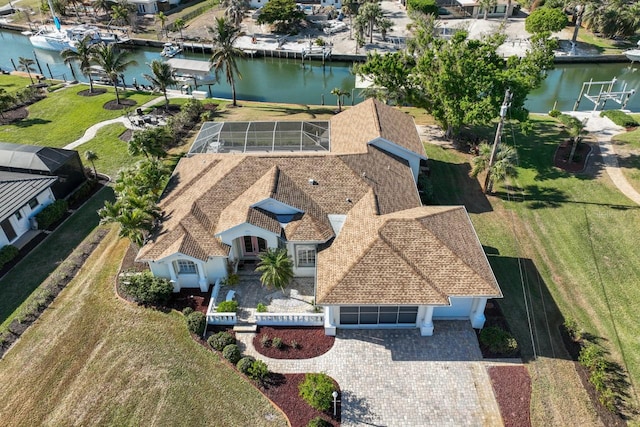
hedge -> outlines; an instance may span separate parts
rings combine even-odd
[[[409,11],[416,11],[421,12],[425,14],[431,14],[437,16],[438,14],[438,7],[435,0],[408,0],[407,4]]]
[[[9,245],[5,245],[7,246],[3,246],[0,250],[0,269],[2,269],[4,265],[11,261],[13,259],[18,255],[19,251],[15,246]]]
[[[161,305],[166,304],[173,291],[173,287],[169,280],[162,278],[154,277],[150,271],[140,273],[131,275],[122,279],[122,290],[135,301],[144,305]]]
[[[64,215],[68,209],[68,202],[65,200],[57,200],[46,207],[40,212],[36,215],[36,219],[38,224],[38,229],[47,229],[53,224],[62,219]]]
[[[606,110],[601,112],[600,117],[606,117],[613,121],[616,125],[624,127],[633,127],[638,126],[638,122],[634,118],[622,111],[618,110]]]

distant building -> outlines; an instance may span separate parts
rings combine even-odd
[[[484,17],[484,10],[478,0],[456,0],[462,12],[467,16],[475,18],[480,18]],[[490,17],[499,17],[504,16],[508,6],[507,2],[503,0],[498,0],[497,4],[489,9],[487,16]],[[516,2],[512,1],[508,15],[511,16]]]

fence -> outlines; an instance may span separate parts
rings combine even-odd
[[[255,315],[257,324],[264,326],[322,326],[324,323],[324,313],[256,313]]]

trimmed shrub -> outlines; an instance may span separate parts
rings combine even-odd
[[[271,342],[273,348],[281,349],[283,348],[283,344],[282,339],[278,337],[274,337]]]
[[[307,424],[307,427],[331,427],[332,425],[331,423],[327,421],[320,417],[317,417],[313,419]]]
[[[248,369],[248,375],[251,379],[262,382],[267,378],[269,374],[269,370],[265,362],[259,360],[255,360]]]
[[[238,361],[236,365],[238,371],[246,375],[248,375],[250,369],[254,363],[256,359],[250,356],[245,356]]]
[[[235,365],[241,358],[242,357],[241,352],[239,348],[236,344],[231,344],[224,347],[222,354],[223,352],[223,357]]]
[[[154,277],[151,272],[147,271],[129,276],[122,279],[122,288],[124,292],[138,303],[145,305],[162,305],[166,304],[173,291],[173,287],[169,280],[162,278]]]
[[[0,250],[0,269],[2,269],[4,265],[11,261],[12,260],[18,255],[19,251],[15,246],[11,245],[5,245],[7,246],[3,246]]]
[[[223,285],[232,287],[237,285],[238,284],[240,280],[240,276],[238,274],[232,273],[227,276],[223,281]]]
[[[194,310],[192,307],[186,307],[182,310],[182,313],[184,316],[188,316],[195,311]]]
[[[606,117],[613,121],[616,125],[624,127],[633,127],[638,126],[638,122],[634,118],[622,111],[618,110],[605,110],[600,113],[600,117]]]
[[[57,200],[46,207],[40,212],[36,215],[36,219],[38,224],[38,229],[47,229],[53,224],[61,219],[68,210],[68,202],[65,200]]]
[[[213,348],[218,351],[222,351],[226,346],[236,343],[236,339],[228,332],[219,332],[211,336],[210,336],[207,342]]]
[[[188,329],[191,333],[198,335],[203,335],[206,325],[206,315],[198,311],[195,311],[187,316],[186,321]]]
[[[517,342],[510,333],[499,327],[486,327],[480,332],[479,339],[480,343],[487,347],[492,353],[509,354],[515,353],[518,349]]]
[[[303,382],[299,386],[299,395],[312,407],[321,411],[325,411],[331,408],[333,399],[332,395],[333,391],[336,391],[333,381],[328,375],[321,373],[307,373]]]
[[[560,116],[561,112],[560,110],[554,109],[549,112],[549,116],[556,118],[559,116]]]
[[[257,306],[257,312],[262,313],[266,312],[268,311],[266,306],[262,303],[258,303]]]
[[[407,0],[407,6],[409,11],[414,11],[421,12],[425,14],[430,14],[438,17],[438,7],[435,0]]]
[[[182,115],[183,113],[185,117],[189,121],[193,123],[199,120],[200,116],[204,111],[203,103],[199,100],[194,98],[190,98],[182,105],[180,109]]]
[[[222,301],[217,307],[216,311],[219,312],[229,312],[233,313],[237,312],[238,304],[236,301]]]

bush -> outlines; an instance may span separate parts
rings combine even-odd
[[[199,121],[200,115],[204,112],[204,108],[201,101],[197,99],[193,98],[189,98],[181,107],[181,112],[189,122],[193,123]]]
[[[3,246],[0,250],[0,269],[2,269],[4,265],[11,261],[13,259],[18,255],[19,251],[15,246],[11,245],[5,245],[7,246]]]
[[[222,351],[226,346],[236,343],[236,339],[228,332],[219,332],[211,336],[210,336],[207,342],[213,348],[218,351]]]
[[[568,25],[568,21],[567,17],[563,11],[559,9],[546,7],[540,7],[531,12],[529,16],[525,20],[525,30],[531,33],[554,32],[558,32]]]
[[[407,5],[409,11],[416,11],[421,12],[425,14],[430,14],[438,17],[438,7],[435,0],[408,0]]]
[[[578,360],[581,365],[585,367],[591,371],[602,369],[606,366],[606,363],[604,351],[600,346],[590,343],[581,349],[579,355]]]
[[[299,394],[310,406],[318,410],[323,411],[330,409],[333,399],[332,394],[336,389],[332,379],[325,374],[319,373],[307,373],[304,380],[299,386]]]
[[[624,127],[633,127],[638,126],[638,122],[634,118],[622,111],[618,110],[607,110],[601,112],[600,117],[606,117],[613,121],[616,125]]]
[[[271,346],[271,340],[269,336],[265,334],[266,335],[262,335],[260,339],[261,345],[263,348],[267,348]]]
[[[292,340],[290,344],[291,347],[295,349],[299,349],[301,346],[297,341],[293,340]]]
[[[228,312],[233,313],[237,312],[238,304],[236,301],[223,301],[217,306],[217,310],[215,311],[222,313],[222,312],[226,313]]]
[[[250,356],[245,356],[238,361],[236,365],[238,371],[246,375],[248,375],[250,369],[254,363],[256,359]]]
[[[271,343],[274,348],[281,349],[283,348],[283,344],[282,339],[278,337],[274,337]]]
[[[194,310],[192,307],[186,307],[182,310],[182,313],[184,316],[188,316],[195,311]]]
[[[266,306],[262,303],[258,303],[256,308],[257,312],[262,313],[266,312],[268,311]]]
[[[237,274],[234,273],[230,274],[224,279],[223,284],[224,286],[228,286],[232,287],[237,285],[238,284],[240,280],[240,276]]]
[[[599,394],[598,398],[600,402],[608,411],[612,412],[616,412],[616,407],[617,397],[615,393],[611,389],[607,387]]]
[[[331,423],[327,421],[320,417],[317,417],[313,419],[307,424],[307,427],[331,427],[332,425]]]
[[[53,224],[61,219],[68,210],[68,202],[65,200],[57,200],[46,207],[40,212],[36,215],[36,219],[38,224],[38,229],[47,229]]]
[[[231,344],[224,347],[223,352],[223,357],[231,362],[231,363],[236,364],[238,363],[242,356],[239,347],[235,344]]]
[[[188,315],[186,319],[188,330],[192,333],[200,336],[203,334],[206,326],[206,315],[198,311],[195,311]]]
[[[256,359],[248,369],[248,375],[251,379],[262,382],[267,378],[269,374],[269,370],[265,362]]]
[[[556,109],[549,111],[549,116],[556,118],[561,114],[561,111]]]
[[[581,330],[580,332],[579,327],[575,319],[569,318],[567,318],[563,324],[565,329],[573,341],[580,341],[582,337]]]
[[[169,280],[162,278],[154,277],[151,272],[148,271],[132,275],[127,277],[122,280],[122,290],[135,301],[144,305],[162,305],[166,304],[173,291],[173,287]]]
[[[480,343],[487,347],[492,353],[507,354],[511,354],[516,352],[518,347],[516,341],[510,333],[499,327],[487,327],[482,330],[479,337]]]

